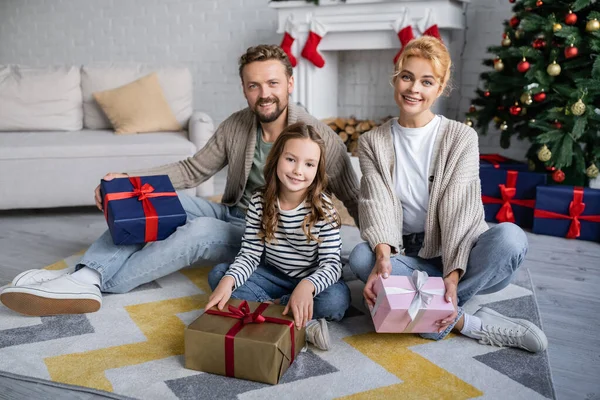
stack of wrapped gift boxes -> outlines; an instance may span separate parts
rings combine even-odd
[[[493,222],[512,222],[524,228],[531,228],[534,233],[600,242],[600,189],[548,184],[548,174],[543,173],[529,172],[527,164],[506,158],[497,154],[481,154],[480,159],[480,176],[483,201],[486,221]]]

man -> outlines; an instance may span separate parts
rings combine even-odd
[[[102,179],[109,180],[120,177],[167,174],[176,189],[192,188],[202,183],[228,165],[228,173],[225,190],[221,205],[201,198],[179,195],[188,217],[188,222],[164,241],[135,245],[114,245],[108,231],[92,244],[71,275],[61,271],[31,270],[18,275],[0,295],[0,299],[7,307],[24,314],[36,316],[95,312],[101,308],[102,292],[125,293],[140,285],[164,276],[197,262],[211,263],[232,262],[240,248],[245,225],[245,212],[253,191],[264,184],[263,167],[272,144],[287,125],[300,121],[314,126],[326,142],[326,164],[330,191],[344,203],[354,220],[358,223],[357,205],[359,186],[344,145],[340,138],[323,123],[310,116],[300,107],[288,102],[294,87],[293,69],[285,52],[276,45],[260,45],[249,49],[239,60],[239,71],[248,108],[234,113],[221,124],[207,144],[192,157],[182,161],[148,170],[135,171],[128,174],[110,172]],[[96,187],[95,196],[97,207],[102,210],[99,187]]]

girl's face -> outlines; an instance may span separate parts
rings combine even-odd
[[[283,151],[279,158],[277,166],[277,176],[281,184],[280,188],[284,193],[291,194],[304,194],[313,182],[317,173],[320,156],[320,148],[316,143],[309,139],[296,139],[290,139],[285,143]]]
[[[404,63],[401,70],[394,83],[394,97],[402,115],[408,117],[417,117],[422,113],[428,111],[435,101],[441,94],[443,90],[434,71],[430,61],[420,57],[413,56],[408,58]]]

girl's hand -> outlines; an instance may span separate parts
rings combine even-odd
[[[210,296],[208,302],[205,307],[205,310],[209,309],[214,306],[218,304],[218,309],[222,311],[225,305],[230,298],[235,284],[234,278],[226,275],[220,281],[218,285]]]
[[[454,320],[458,316],[457,305],[457,291],[459,272],[458,270],[453,270],[448,276],[443,279],[444,281],[446,291],[445,298],[446,302],[451,303],[454,308],[454,312],[449,316],[441,320],[439,320],[435,323],[440,327],[438,333],[443,332]]]
[[[97,207],[100,211],[103,211],[103,206],[102,202],[100,185],[98,185],[95,190],[94,193],[95,202]],[[128,177],[128,175],[123,173],[107,173],[102,179],[102,180],[109,181],[116,178],[121,178]]]
[[[307,325],[305,324],[313,318],[313,303],[314,305],[313,295],[315,288],[313,284],[309,280],[303,279],[296,287],[292,293],[288,302],[282,314],[286,316],[291,309],[294,319],[295,325],[298,330]]]

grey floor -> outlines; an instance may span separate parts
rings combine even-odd
[[[523,267],[529,268],[535,288],[545,331],[549,340],[549,355],[557,396],[561,400],[573,399],[600,400],[600,382],[598,375],[600,364],[600,320],[598,316],[600,309],[600,243],[577,241],[528,233],[530,249]],[[12,211],[0,211],[0,286],[8,283],[19,272],[33,268],[40,268],[86,248],[106,227],[102,214],[93,208]],[[0,377],[0,399],[98,399],[103,397],[92,394],[76,392],[8,378]],[[358,240],[358,232],[355,228],[343,227],[344,253],[348,253]]]

